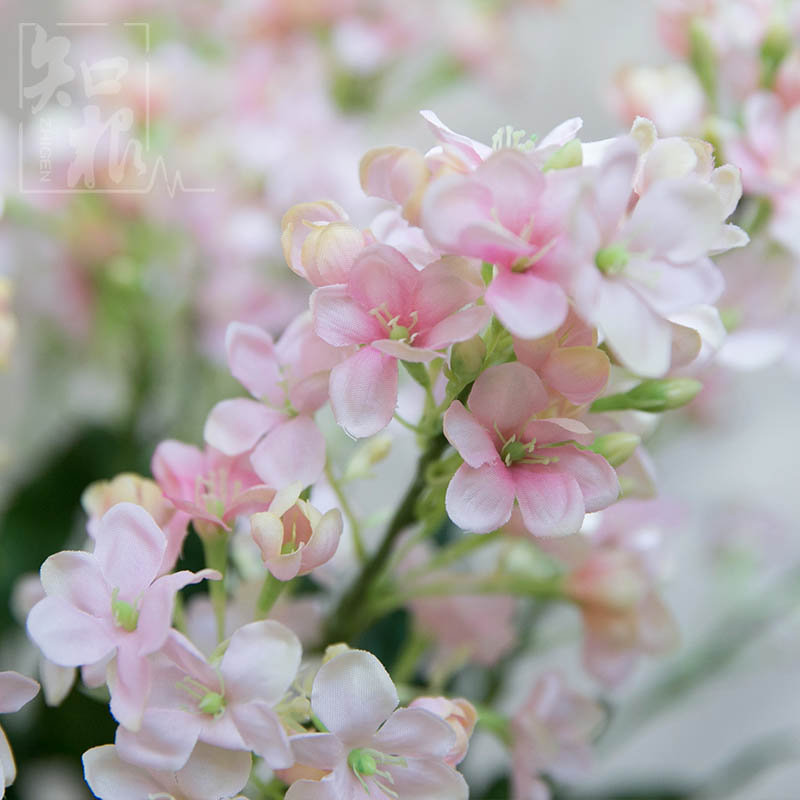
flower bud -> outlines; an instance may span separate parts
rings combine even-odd
[[[466,341],[454,343],[451,351],[450,366],[455,376],[466,382],[473,380],[480,374],[486,354],[486,344],[480,336],[475,336]]]
[[[613,468],[619,466],[629,459],[642,440],[638,435],[628,432],[620,431],[596,437],[591,449],[595,452],[604,457]]]
[[[442,697],[418,697],[409,704],[409,708],[421,708],[434,714],[446,722],[452,729],[455,734],[455,742],[449,753],[445,757],[445,762],[454,767],[462,761],[466,754],[471,736],[475,726],[478,716],[476,709],[468,700],[461,698],[452,700]]]
[[[351,458],[344,472],[343,479],[348,481],[369,476],[371,467],[379,463],[389,455],[392,444],[392,438],[389,434],[383,433],[370,438],[366,443],[359,447]]]
[[[327,646],[322,659],[322,663],[325,664],[338,656],[350,651],[351,648],[345,643],[335,643]]]
[[[644,381],[626,393],[615,394],[600,398],[593,403],[590,409],[594,412],[601,412],[623,410],[638,410],[653,413],[658,413],[679,408],[691,402],[703,387],[699,381],[689,378],[672,378],[670,379],[657,379]]]

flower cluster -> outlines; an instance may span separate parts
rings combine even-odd
[[[742,193],[737,169],[714,164],[709,145],[678,138],[660,139],[652,122],[637,119],[629,136],[582,144],[579,120],[570,120],[540,140],[503,127],[489,146],[454,132],[425,111],[437,143],[427,154],[394,146],[366,153],[360,169],[363,188],[386,205],[369,228],[359,228],[334,201],[302,203],[285,213],[282,243],[289,267],[313,287],[308,307],[277,338],[249,322],[231,322],[225,339],[229,371],[251,395],[218,402],[205,421],[203,448],[173,440],[162,441],[152,457],[153,480],[129,474],[90,487],[84,495],[90,547],[48,557],[27,620],[28,635],[41,650],[46,697],[57,703],[78,667],[87,687],[106,686],[117,728],[115,744],[90,749],[84,756],[85,778],[97,797],[229,798],[243,791],[298,800],[467,798],[468,786],[458,769],[476,722],[495,732],[512,753],[515,798],[548,797],[544,774],[568,780],[585,764],[603,713],[592,699],[576,694],[558,675],[544,675],[512,718],[437,691],[468,661],[490,669],[515,643],[514,619],[534,602],[571,604],[584,622],[584,664],[605,685],[622,681],[640,655],[664,653],[675,644],[675,626],[658,593],[659,572],[638,536],[643,526],[657,524],[656,512],[625,497],[652,493],[641,424],[691,400],[700,384],[681,374],[718,345],[723,327],[715,307],[724,285],[711,256],[746,244],[747,234],[728,221]],[[349,493],[387,455],[386,430],[412,430],[421,453],[418,470],[378,542]],[[375,655],[355,647],[371,626],[402,606],[411,612],[408,643],[393,659],[391,676]],[[181,550],[188,534],[202,542],[205,569],[185,569]],[[351,439],[366,439],[344,468],[338,462],[343,444],[325,409]],[[183,588],[206,581],[208,596],[184,597]],[[309,595],[319,612],[309,621]]]

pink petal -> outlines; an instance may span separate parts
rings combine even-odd
[[[557,471],[551,467],[535,465],[516,466],[512,471],[516,495],[523,521],[528,532],[535,536],[558,536],[571,534],[578,531],[583,521],[585,510],[582,494],[578,483],[571,475]]]
[[[455,342],[467,341],[485,328],[491,320],[491,309],[486,306],[475,306],[470,308],[459,311],[444,319],[419,339],[418,346],[436,350],[444,348]]]
[[[302,277],[306,277],[301,258],[301,254],[303,243],[313,228],[306,223],[321,223],[341,221],[347,220],[347,214],[339,205],[331,201],[301,203],[291,207],[282,218],[282,231],[281,242],[286,262],[293,271]]]
[[[264,759],[266,765],[273,769],[283,769],[294,765],[294,760],[289,741],[278,716],[267,703],[256,700],[243,704],[237,704],[231,707],[229,712],[245,744],[256,755]]]
[[[158,445],[151,461],[151,472],[165,495],[170,498],[193,499],[195,494],[196,478],[205,472],[205,454],[196,447],[174,440],[165,440]]]
[[[176,709],[160,708],[149,708],[144,715],[140,727],[135,733],[121,726],[117,730],[115,740],[118,753],[127,762],[131,762],[148,769],[173,772],[179,770],[187,763],[195,746],[203,724],[203,716]]]
[[[109,629],[109,623],[81,611],[62,599],[53,597],[43,599],[34,606],[27,618],[27,632],[48,659],[62,666],[79,666],[99,661],[115,648],[116,643]],[[109,604],[108,614],[110,618],[111,610]]]
[[[330,560],[337,550],[343,529],[343,519],[341,513],[338,509],[332,509],[325,513],[315,526],[312,535],[307,544],[301,551],[302,571],[305,574]]]
[[[464,463],[457,471],[448,486],[446,494],[446,508],[451,521],[464,530],[479,533],[486,533],[500,528],[510,519],[514,498],[514,484],[505,465],[499,462],[494,464],[488,464],[476,469]]]
[[[568,310],[567,298],[562,288],[557,284],[537,277],[530,271],[522,273],[515,273],[508,270],[500,270],[486,291],[485,300],[503,324],[513,335],[528,339],[539,338],[556,330],[565,320]]]
[[[697,305],[714,303],[720,296],[724,288],[724,279],[721,272],[709,258],[703,258],[694,263],[675,266],[663,261],[632,258],[625,272],[632,288],[659,314],[666,315],[683,311]]]
[[[376,244],[365,248],[357,258],[351,270],[348,282],[348,293],[360,306],[364,311],[383,308],[388,310],[388,318],[415,310],[413,302],[420,279],[419,273],[403,254],[388,245]]]
[[[39,684],[34,680],[15,671],[0,672],[0,713],[15,713],[34,698],[39,692]]]
[[[45,702],[48,706],[57,707],[64,701],[74,685],[76,677],[76,669],[71,667],[65,667],[55,664],[43,656],[39,663],[39,675]]]
[[[110,711],[117,721],[123,726],[133,731],[138,730],[142,723],[143,716],[150,690],[151,673],[149,659],[139,655],[136,638],[131,636],[121,642],[117,652],[117,658],[110,664],[108,674],[108,685],[111,696]]]
[[[106,583],[95,555],[81,551],[63,551],[50,556],[43,564],[40,571],[42,588],[48,596],[60,598],[81,611],[96,617],[102,617],[110,614],[111,592]]]
[[[285,418],[284,414],[259,402],[245,398],[236,398],[223,401],[214,406],[206,421],[204,429],[204,438],[207,443],[225,455],[232,456],[246,452],[253,448],[260,438]]]
[[[362,159],[359,170],[361,186],[367,195],[382,198],[403,206],[412,199],[428,179],[428,171],[423,155],[413,148],[392,146],[370,150]]]
[[[139,642],[139,654],[143,656],[159,650],[164,644],[171,627],[175,597],[178,591],[188,585],[198,583],[204,579],[220,580],[222,577],[218,571],[206,569],[196,573],[184,570],[159,577],[145,592],[139,606],[139,615],[136,631]]]
[[[425,332],[447,317],[475,301],[483,294],[483,284],[472,268],[472,262],[452,256],[447,256],[427,265],[419,275],[419,286],[414,303],[418,316],[420,328]]]
[[[545,362],[540,371],[542,378],[553,388],[574,404],[579,405],[593,401],[604,390],[608,382],[610,371],[610,362],[605,353],[596,347],[566,347],[555,350]]]
[[[153,581],[158,574],[166,548],[166,536],[143,507],[130,503],[120,503],[110,509],[102,518],[97,530],[94,555],[109,587],[119,590],[119,599],[132,603]]]
[[[116,747],[111,744],[92,748],[83,754],[83,763],[85,779],[94,795],[101,800],[135,800],[163,794],[165,788],[155,777],[142,768],[122,760]]]
[[[626,137],[613,145],[604,158],[596,178],[595,193],[596,201],[592,211],[596,217],[602,240],[609,240],[616,231],[619,223],[626,211],[633,191],[633,182],[639,156],[638,147],[633,139]]]
[[[290,742],[297,763],[314,767],[324,770],[332,770],[347,757],[347,753],[341,741],[334,735],[330,733],[312,733],[292,736]]]
[[[380,431],[391,421],[397,402],[398,369],[396,360],[370,347],[365,347],[334,368],[330,376],[330,401],[337,422],[352,436],[359,438],[370,436]]]
[[[250,457],[254,470],[266,484],[277,489],[281,489],[298,481],[305,487],[315,483],[322,473],[325,462],[325,439],[313,419],[305,415],[300,415],[275,426],[255,448]]]
[[[227,328],[225,341],[228,363],[231,373],[253,396],[259,399],[266,398],[274,405],[281,407],[286,393],[279,384],[282,379],[280,367],[272,338],[267,332],[256,326],[233,322]]]
[[[375,316],[368,313],[371,307],[365,309],[350,295],[348,287],[341,285],[333,285],[317,289],[311,294],[310,305],[314,321],[314,330],[319,337],[329,344],[338,347],[367,343],[385,337],[386,332]]]
[[[375,656],[365,651],[351,650],[335,657],[321,667],[314,681],[311,699],[312,709],[322,723],[348,747],[364,746],[397,707],[399,700],[394,684],[383,666]]]
[[[594,439],[594,434],[585,424],[576,419],[570,418],[551,417],[547,419],[537,419],[528,424],[524,429],[523,440],[528,441],[535,439],[539,445],[573,440],[585,445],[590,445]]]
[[[490,431],[494,430],[496,426],[505,437],[519,431],[532,416],[546,407],[549,401],[547,393],[540,379],[533,370],[517,362],[512,362],[491,367],[481,374],[475,382],[468,398],[469,408],[483,427]]]
[[[619,480],[615,471],[601,455],[588,451],[582,451],[570,446],[555,448],[555,453],[559,460],[557,464],[559,471],[567,472],[577,481],[582,493],[586,512],[594,512],[607,507],[618,499],[620,492]]]
[[[391,753],[407,757],[423,757],[444,759],[455,744],[455,735],[452,728],[443,720],[429,711],[419,708],[401,708],[394,712],[373,738],[375,748],[381,752]]]
[[[421,110],[420,114],[429,126],[437,140],[443,143],[457,147],[464,155],[468,156],[473,166],[476,166],[493,154],[492,148],[485,144],[452,130],[442,122],[432,110]]]
[[[188,761],[175,777],[178,788],[191,800],[200,800],[208,796],[224,798],[231,797],[244,788],[250,776],[252,758],[249,752],[225,750],[198,742]]]
[[[469,792],[466,782],[460,773],[443,762],[428,758],[422,759],[409,759],[406,769],[400,766],[390,768],[394,781],[393,787],[403,800],[428,800],[434,796],[437,800],[467,800]]]
[[[239,705],[258,700],[272,706],[279,702],[296,676],[300,665],[301,647],[298,639],[289,629],[277,622],[267,620],[251,623],[240,628],[233,634],[220,666],[226,689],[226,696],[231,704]]]
[[[433,350],[408,344],[407,342],[388,339],[382,339],[371,343],[373,348],[394,359],[415,363],[428,363],[436,358],[442,357],[442,354],[438,353]]]
[[[450,443],[470,467],[477,468],[499,458],[492,436],[486,430],[459,401],[454,401],[445,414],[443,420],[443,432]]]

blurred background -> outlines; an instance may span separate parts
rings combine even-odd
[[[232,0],[220,4],[198,0],[75,0],[63,3],[4,0],[0,5],[0,196],[0,274],[10,289],[0,291],[0,353],[8,361],[0,379],[0,663],[5,668],[30,669],[35,657],[20,627],[27,599],[15,584],[19,575],[36,571],[45,556],[82,537],[81,493],[91,481],[134,470],[147,474],[152,448],[167,436],[198,442],[206,413],[215,401],[238,392],[221,359],[225,325],[234,319],[257,323],[277,334],[305,302],[305,290],[285,266],[279,242],[282,212],[300,200],[335,199],[365,226],[378,209],[358,188],[358,159],[368,148],[384,144],[431,145],[430,133],[416,111],[432,107],[449,127],[485,142],[505,123],[542,135],[569,116],[584,117],[584,141],[616,135],[628,125],[611,90],[621,69],[672,60],[658,39],[655,0],[495,0]],[[793,800],[800,796],[800,593],[798,373],[783,360],[758,370],[719,377],[690,409],[659,430],[650,444],[662,493],[681,513],[669,530],[669,567],[664,595],[681,626],[683,646],[672,658],[646,664],[610,699],[616,711],[580,798],[724,798],[735,800]],[[80,753],[114,736],[107,709],[75,691],[59,709],[46,709],[41,699],[5,722],[21,771],[8,796],[25,800],[88,798],[80,773]],[[121,155],[104,151],[83,169],[100,188],[128,187],[125,193],[40,191],[70,186],[67,130],[99,124],[82,116],[88,98],[117,122]],[[518,665],[519,680],[545,665],[557,665],[591,692],[568,634],[579,635],[574,618],[555,615],[545,630],[555,641],[546,654]],[[491,785],[492,742],[479,742],[466,767],[477,787]],[[147,131],[125,117],[125,109],[147,113]],[[51,101],[46,120],[35,105],[45,91]],[[70,54],[58,52],[58,37],[69,40]],[[118,78],[119,57],[130,67]]]

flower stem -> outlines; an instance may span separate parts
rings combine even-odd
[[[328,621],[326,642],[348,641],[364,629],[365,609],[364,602],[375,582],[381,575],[398,537],[405,528],[416,521],[415,503],[425,488],[426,482],[425,474],[428,466],[439,458],[447,446],[447,441],[443,434],[439,434],[429,440],[418,462],[416,474],[388,527],[380,546],[364,564],[352,587],[344,595]]]
[[[257,601],[256,608],[255,620],[261,620],[266,618],[288,582],[277,579],[272,573],[268,572],[263,584]]]
[[[225,579],[227,567],[228,549],[228,534],[221,530],[217,532],[212,532],[201,535],[203,545],[206,567],[220,571],[222,580],[208,582],[210,598],[215,617],[218,641],[222,642],[225,638],[225,616],[227,601],[225,585]]]
[[[329,461],[326,461],[325,468],[325,475],[339,502],[350,528],[357,557],[362,564],[367,560],[367,554],[360,528],[359,522],[348,501],[340,483],[335,476]]]

